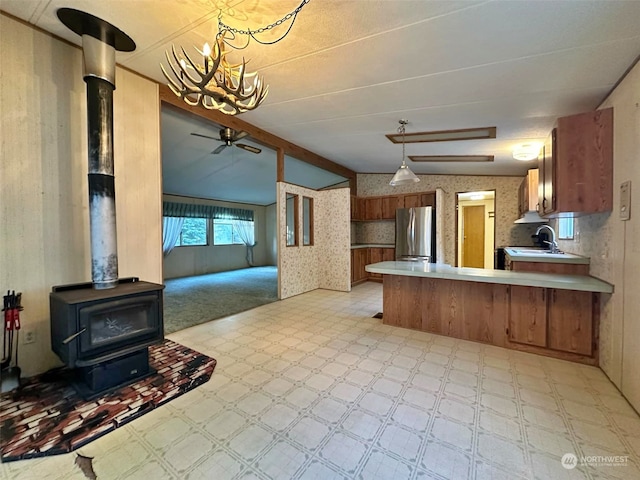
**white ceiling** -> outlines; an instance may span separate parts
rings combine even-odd
[[[640,1],[540,1],[312,0],[301,12],[289,36],[272,47],[252,43],[244,52],[232,52],[230,58],[250,58],[249,70],[259,70],[269,85],[269,94],[262,106],[240,118],[358,172],[393,173],[401,161],[401,146],[392,144],[383,134],[395,133],[400,117],[410,120],[406,132],[497,126],[497,139],[407,145],[407,155],[495,155],[494,163],[409,163],[414,172],[486,175],[524,175],[531,164],[510,158],[514,144],[544,140],[557,117],[595,109],[640,53]],[[165,84],[159,65],[172,43],[196,55],[191,46],[201,46],[215,37],[219,12],[226,23],[237,28],[256,28],[273,22],[298,6],[299,0],[139,0],[2,0],[1,9],[79,45],[81,39],[61,24],[54,13],[61,6],[81,9],[110,22],[131,36],[137,44],[136,52],[116,54],[118,63]],[[231,172],[244,162],[262,178],[275,179],[275,161],[228,147],[224,155],[206,156],[217,145],[195,137],[166,133],[163,113],[163,146],[165,181],[171,176],[178,185],[195,187],[194,194],[204,196],[208,177],[212,183],[223,172]],[[231,177],[239,179],[260,197],[262,187],[247,180],[247,174],[229,175],[222,187],[233,191]],[[217,127],[190,122],[179,132],[206,131],[216,136]],[[179,156],[186,164],[176,163]],[[166,121],[181,123],[175,118]]]

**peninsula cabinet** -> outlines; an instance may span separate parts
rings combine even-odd
[[[508,331],[509,341],[543,347],[547,347],[547,310],[546,289],[538,287],[514,286],[509,286],[509,326]]]
[[[593,311],[598,305],[598,297],[590,292],[550,289],[548,325],[549,333],[549,348],[556,350],[591,356],[594,348],[594,316]]]
[[[540,214],[549,217],[576,216],[611,211],[613,206],[613,109],[609,108],[560,118],[544,145],[544,153],[539,160],[540,179],[538,193],[540,205]]]
[[[510,342],[546,348],[551,350],[592,357],[594,353],[594,323],[597,317],[593,312],[598,310],[598,296],[591,292],[536,287],[518,286],[509,286],[508,337]]]
[[[383,277],[383,324],[414,329],[427,332],[590,365],[598,365],[598,330],[601,293],[611,293],[611,286],[592,277],[580,276],[558,280],[555,275],[548,275],[549,286],[530,285],[539,283],[540,274],[496,271],[493,275],[479,274],[473,269],[460,269],[446,265],[434,265],[420,271],[404,262],[389,262],[367,267],[368,273],[381,273]],[[578,290],[571,290],[564,288],[573,282]]]

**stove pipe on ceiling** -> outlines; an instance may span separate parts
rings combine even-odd
[[[57,15],[63,24],[82,37],[84,73],[83,78],[87,85],[88,154],[89,164],[88,172],[89,192],[91,253],[92,261],[92,281],[94,289],[103,289],[114,288],[118,283],[118,270],[113,148],[113,92],[115,88],[115,51],[135,51],[135,44],[131,38],[110,23],[85,12],[68,8],[57,9]]]

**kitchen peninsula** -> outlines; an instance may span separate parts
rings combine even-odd
[[[600,295],[613,293],[613,285],[587,275],[569,275],[452,267],[448,265],[417,262],[390,262],[367,265],[366,271],[383,275],[383,324],[408,328],[535,353],[592,365],[598,365],[598,329],[600,305]]]

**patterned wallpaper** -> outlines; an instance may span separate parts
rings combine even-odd
[[[317,262],[320,266],[319,288],[343,291],[350,291],[351,287],[350,243],[350,188],[341,188],[317,192],[320,200],[315,215],[316,227],[315,231],[318,250]]]
[[[513,221],[517,219],[518,201],[518,188],[524,177],[473,176],[441,175],[418,175],[421,181],[412,185],[397,187],[388,186],[390,174],[357,174],[358,196],[371,196],[401,194],[428,191],[434,191],[439,188],[443,191],[443,217],[444,263],[455,265],[455,215],[456,193],[483,190],[496,190],[496,235],[495,246],[532,245],[531,235],[535,232],[536,224],[514,224]],[[358,243],[371,243],[375,242],[394,243],[394,231],[393,222],[367,222],[356,227],[356,239]]]
[[[278,217],[279,277],[279,297],[283,299],[319,288],[350,291],[350,249],[351,237],[349,189],[345,188],[321,191],[317,191],[290,184],[278,182]],[[314,198],[314,246],[286,246],[286,193],[298,195],[299,208],[298,223],[299,238],[302,238],[302,196]]]

